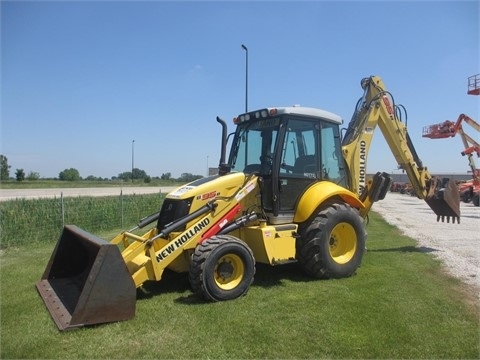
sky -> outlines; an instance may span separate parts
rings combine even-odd
[[[217,115],[227,121],[229,132],[234,131],[233,118],[246,110],[246,66],[248,53],[248,110],[297,104],[320,108],[340,115],[347,127],[358,99],[362,96],[361,79],[373,75],[380,76],[397,103],[408,109],[407,127],[418,155],[431,173],[466,173],[469,169],[467,159],[460,155],[463,145],[460,137],[435,140],[422,137],[422,127],[448,120],[455,121],[462,112],[479,122],[479,96],[467,95],[467,77],[479,73],[479,1],[15,1],[2,0],[1,5],[1,102],[0,153],[8,158],[11,177],[19,169],[39,173],[40,177],[56,177],[65,169],[76,168],[82,176],[111,177],[131,170],[132,164],[153,177],[169,172],[176,178],[185,173],[206,175],[208,167],[219,166],[221,128],[215,120]],[[378,128],[368,157],[368,172],[397,172],[397,164]],[[464,131],[478,140],[480,135],[466,125]]]

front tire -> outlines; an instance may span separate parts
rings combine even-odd
[[[333,203],[319,212],[312,222],[300,230],[300,237],[297,241],[297,260],[306,273],[317,278],[341,278],[351,276],[360,265],[365,251],[366,235],[363,220],[360,216],[357,210],[346,204],[340,203]]]
[[[254,278],[255,270],[255,262],[252,251],[244,242],[230,235],[217,235],[210,238],[198,245],[195,250],[193,255],[189,273],[189,278],[192,289],[196,294],[208,300],[215,301],[231,300],[246,294]]]

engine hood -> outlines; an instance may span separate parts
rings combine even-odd
[[[207,201],[217,197],[231,197],[245,182],[246,177],[244,173],[239,172],[237,173],[230,173],[222,176],[218,175],[200,179],[179,187],[168,194],[165,198],[172,199],[185,199],[192,198],[198,201]]]

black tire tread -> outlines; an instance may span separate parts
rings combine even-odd
[[[297,259],[300,265],[306,273],[316,278],[323,279],[346,277],[353,275],[360,264],[362,259],[365,247],[366,233],[363,225],[363,221],[358,213],[358,211],[347,204],[343,203],[332,203],[319,211],[315,218],[300,231],[301,236],[297,243]],[[349,264],[348,268],[343,267],[340,273],[328,263],[325,259],[326,254],[323,254],[322,239],[324,232],[328,230],[329,222],[340,214],[345,214],[350,217],[355,216],[359,217],[355,221],[358,234],[357,253],[352,260],[354,264]]]
[[[199,244],[196,248],[193,254],[189,272],[189,279],[192,290],[196,295],[206,300],[215,301],[222,300],[213,297],[205,287],[203,279],[203,274],[206,260],[212,252],[214,250],[223,244],[228,243],[237,243],[243,246],[249,253],[254,262],[254,257],[250,248],[241,240],[231,235],[215,235]],[[247,289],[249,288],[253,281],[253,275],[248,283]],[[255,274],[255,267],[253,267],[253,274]],[[241,294],[245,295],[248,290]]]

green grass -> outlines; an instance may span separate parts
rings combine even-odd
[[[34,287],[35,282],[40,279],[53,248],[53,244],[38,244],[8,248],[1,254],[1,358],[236,358],[454,358],[479,359],[479,312],[477,295],[465,288],[460,282],[445,275],[440,263],[429,254],[420,251],[413,240],[400,235],[397,229],[387,224],[377,214],[370,214],[368,251],[356,275],[347,279],[320,281],[305,276],[294,264],[274,268],[258,265],[254,283],[246,296],[232,301],[216,303],[204,303],[191,294],[186,274],[167,273],[160,282],[147,284],[147,295],[138,295],[136,315],[133,320],[79,329],[67,332],[59,332]],[[110,237],[115,233],[110,231],[98,235]]]

